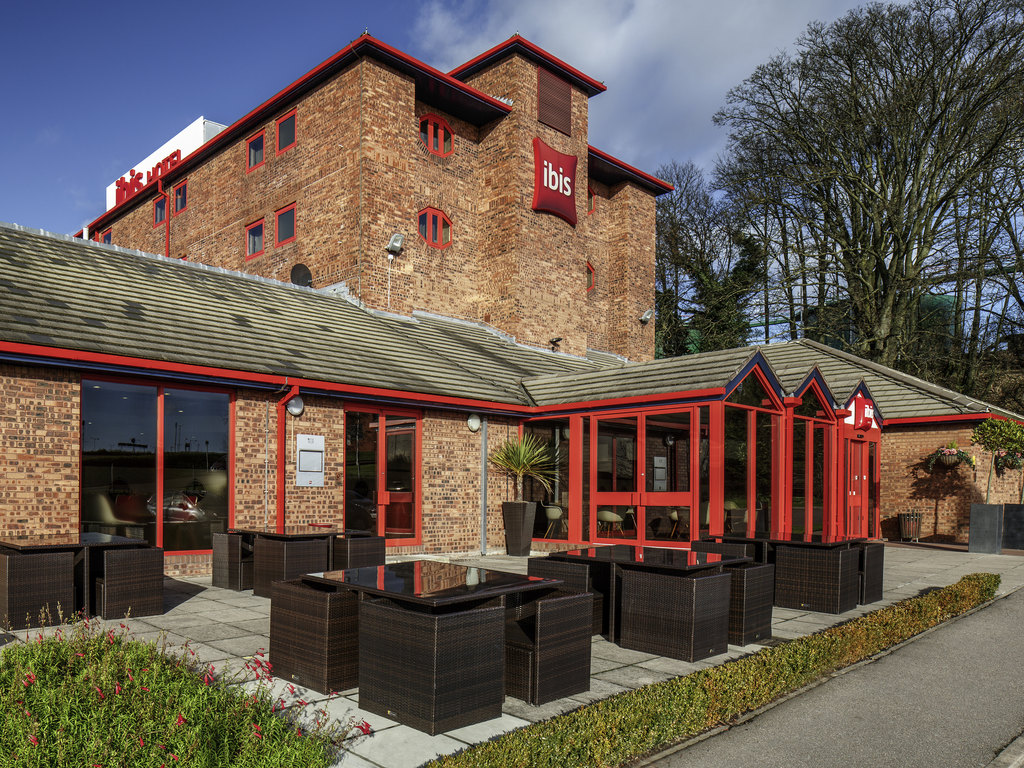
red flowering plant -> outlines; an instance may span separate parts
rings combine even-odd
[[[354,720],[342,724],[329,718],[328,705],[318,709],[298,704],[308,692],[298,688],[293,696],[271,697],[281,686],[261,652],[237,672],[225,671],[200,660],[194,648],[170,645],[164,637],[156,641],[137,641],[126,624],[120,627],[90,618],[53,631],[45,627],[26,632],[25,642],[5,646],[0,671],[0,764],[65,765],[70,754],[80,766],[146,765],[245,766],[251,768],[270,765],[330,766],[355,737],[362,737],[365,725]]]

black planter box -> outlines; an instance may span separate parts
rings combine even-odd
[[[507,555],[518,556],[529,556],[531,547],[536,509],[536,502],[502,502],[502,509],[505,529],[506,549]]]
[[[1003,543],[1003,504],[986,504],[972,503],[970,511],[970,522],[968,552],[1000,555]]]

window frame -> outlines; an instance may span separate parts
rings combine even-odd
[[[589,278],[589,283],[586,288],[586,292],[588,295],[593,292],[596,287],[596,271],[591,262],[587,261],[586,266]]]
[[[174,198],[172,215],[176,216],[187,210],[188,206],[188,180],[186,179],[173,187],[173,198]],[[180,208],[178,208],[178,204],[179,190],[183,190],[184,205]]]
[[[100,232],[97,237],[97,242],[104,244],[112,244],[112,227],[109,227],[105,230]]]
[[[265,164],[266,160],[266,152],[265,129],[258,132],[246,140],[246,173],[249,173]],[[255,164],[251,164],[251,144],[258,139],[262,140],[261,154],[261,158],[259,162]]]
[[[294,108],[275,120],[275,139],[276,155],[279,156],[297,145],[298,132],[297,129],[297,108]],[[291,143],[282,147],[280,137],[280,125],[289,119],[293,119],[293,138]]]
[[[421,116],[419,122],[419,139],[429,153],[441,157],[448,157],[454,154],[455,145],[454,140],[455,134],[450,125],[445,119],[433,113],[428,113]],[[431,146],[432,139],[436,138],[438,129],[446,131],[450,139],[450,147],[449,151],[444,151],[444,144],[443,140],[439,142],[439,146],[436,150]],[[425,141],[424,139],[424,122],[427,126]]]
[[[165,225],[167,218],[167,202],[168,198],[166,194],[163,194],[156,197],[153,202],[153,215],[152,219],[154,228]],[[163,215],[158,220],[157,215],[157,210],[161,203],[163,203]]]
[[[275,248],[292,242],[297,239],[297,214],[296,209],[297,203],[294,202],[276,211],[274,216],[275,226]],[[292,236],[284,240],[279,240],[280,226],[280,216],[289,212],[290,210],[293,214],[292,219]]]
[[[450,218],[442,211],[436,208],[431,207],[427,207],[418,211],[417,218],[417,232],[420,239],[430,247],[440,249],[448,248],[453,243],[453,227]],[[427,216],[426,228],[428,236],[432,228],[431,224],[435,221],[440,222],[437,228],[441,240],[435,242],[420,231],[420,220],[423,216]],[[444,224],[447,223],[449,236],[447,243],[443,241]]]
[[[592,215],[596,211],[597,195],[592,186],[589,183],[587,187],[588,205],[587,215]]]
[[[265,216],[258,219],[245,226],[245,260],[249,261],[258,257],[265,253],[266,247]],[[260,227],[260,250],[252,253],[249,252],[249,238],[251,230],[255,229],[256,227]]]

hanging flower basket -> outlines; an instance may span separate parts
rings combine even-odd
[[[955,443],[951,443],[946,446],[938,449],[925,458],[925,467],[930,472],[934,471],[936,464],[945,467],[954,467],[964,462],[974,468],[976,459],[970,454],[962,450]]]
[[[1024,457],[1021,453],[1014,451],[999,451],[995,453],[995,467],[997,472],[1001,473],[1008,469],[1020,469],[1024,464]]]

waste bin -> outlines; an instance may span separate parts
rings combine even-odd
[[[919,541],[922,513],[918,512],[907,512],[898,514],[901,541],[909,539],[915,542]]]

